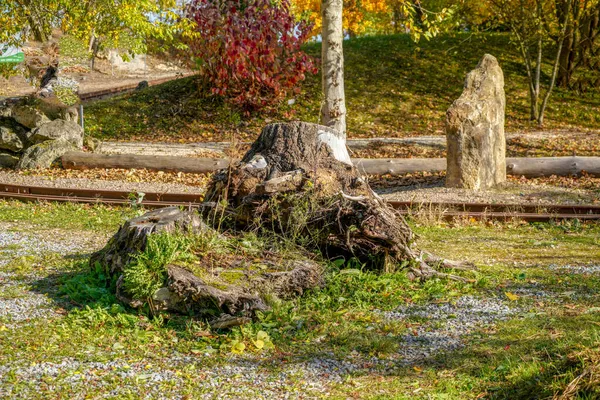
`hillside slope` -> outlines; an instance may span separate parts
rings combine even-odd
[[[444,115],[449,105],[461,94],[465,73],[474,68],[484,52],[498,57],[505,74],[507,101],[507,131],[535,130],[528,120],[528,96],[526,75],[517,52],[507,34],[461,34],[441,36],[429,42],[413,43],[407,35],[368,37],[353,39],[345,42],[346,82],[348,109],[348,132],[350,137],[396,137],[443,134]],[[320,75],[308,77],[301,94],[295,98],[292,106],[286,100],[277,108],[247,118],[218,99],[201,96],[194,78],[172,82],[143,91],[91,104],[86,109],[86,121],[90,134],[105,139],[169,140],[182,141],[229,140],[233,134],[242,139],[248,139],[256,136],[264,124],[272,121],[300,119],[314,122],[318,121],[320,103]],[[581,94],[557,89],[551,99],[547,112],[545,129],[569,128],[584,129],[600,129],[600,91]],[[315,43],[305,46],[307,52],[318,57],[321,44]],[[551,67],[551,60],[545,60],[543,79],[547,81]]]

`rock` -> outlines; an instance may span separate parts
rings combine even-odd
[[[149,87],[149,85],[148,81],[144,80],[142,82],[141,80],[136,88],[137,91],[142,90],[143,90]]]
[[[83,145],[89,150],[93,152],[95,152],[99,149],[102,144],[102,141],[98,139],[89,136],[85,136],[83,140]]]
[[[79,112],[77,107],[73,106],[71,107],[65,108],[61,110],[60,115],[60,119],[62,119],[68,121],[73,122],[79,125]]]
[[[130,53],[124,57],[120,55],[117,50],[109,50],[107,57],[113,67],[119,70],[124,71],[135,73],[136,72],[143,72],[146,68],[145,59],[145,55],[136,54],[131,57]]]
[[[8,101],[8,99],[4,99],[6,100],[0,100],[0,117],[4,117],[6,118],[11,117],[12,111],[12,106],[11,102]]]
[[[13,119],[11,118],[0,117],[0,149],[11,150],[9,151],[18,152],[24,149],[24,140],[25,142],[27,135],[27,130]]]
[[[68,142],[77,148],[83,147],[83,129],[77,124],[75,122],[58,119],[43,125],[33,130],[30,139],[31,143],[40,143],[49,140],[63,140]]]
[[[43,112],[33,105],[27,104],[21,104],[13,107],[11,116],[18,122],[22,125],[30,129],[34,129],[50,122],[50,120]]]
[[[446,186],[464,188],[476,190],[490,188],[506,181],[506,163],[505,158],[506,144],[504,131],[505,109],[504,76],[501,69],[495,57],[485,54],[476,68],[467,75],[462,95],[452,104],[447,113],[446,123],[447,153],[447,167]]]
[[[67,152],[77,150],[71,143],[65,140],[60,139],[58,140],[51,140],[36,144],[26,149],[16,166],[16,169],[24,169],[49,168],[52,164],[55,161]]]
[[[0,151],[0,168],[14,168],[18,162],[19,161],[19,157],[13,153]]]

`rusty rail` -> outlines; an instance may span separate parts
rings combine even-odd
[[[549,205],[515,204],[467,203],[452,203],[438,202],[424,203],[391,201],[387,202],[402,214],[409,215],[429,210],[448,220],[457,218],[503,220],[519,219],[531,222],[545,222],[553,220],[579,219],[583,221],[600,220],[600,206],[584,205],[553,204]],[[16,200],[28,202],[46,201],[55,202],[71,202],[93,204],[102,204],[120,206],[133,204],[147,208],[157,208],[169,206],[199,207],[202,202],[202,195],[198,193],[170,193],[148,192],[143,193],[123,191],[73,188],[60,188],[40,186],[26,186],[0,183],[0,200]]]

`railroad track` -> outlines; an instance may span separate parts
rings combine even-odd
[[[501,220],[519,219],[531,222],[545,222],[553,220],[559,220],[578,219],[583,221],[600,220],[600,206],[582,205],[563,205],[559,204],[547,205],[513,204],[457,203],[445,203],[441,202],[423,203],[390,201],[389,204],[405,215],[427,212],[449,219],[457,218]],[[199,207],[202,201],[202,195],[198,193],[166,193],[150,192],[142,193],[122,191],[72,188],[60,188],[37,186],[25,186],[9,184],[0,184],[0,200],[17,200],[27,202],[47,201],[52,202],[68,202],[94,204],[103,204],[119,206],[128,206],[135,205],[150,209],[170,206]]]

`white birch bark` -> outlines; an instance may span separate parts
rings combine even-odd
[[[337,130],[340,134],[340,138],[345,142],[346,134],[346,110],[345,101],[344,82],[343,33],[342,20],[343,4],[343,0],[322,0],[321,6],[322,16],[322,88],[324,96],[324,100],[321,109],[321,123]]]

